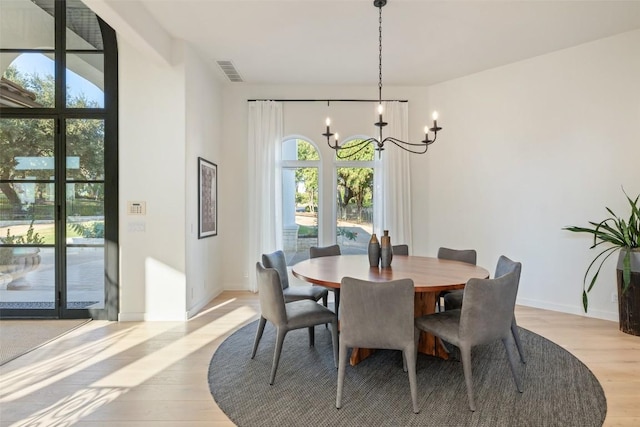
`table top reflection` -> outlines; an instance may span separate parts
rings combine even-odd
[[[363,280],[376,281],[387,281],[408,278],[413,279],[416,292],[437,292],[449,290],[462,289],[470,278],[489,278],[489,272],[484,268],[474,265],[457,261],[446,260],[430,257],[408,256],[394,256],[390,268],[370,267],[367,255],[342,255],[335,256],[315,258],[302,261],[292,266],[293,275],[304,281],[332,288],[339,288],[342,277],[352,277]]]

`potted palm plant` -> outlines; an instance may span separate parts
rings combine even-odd
[[[611,216],[599,222],[589,222],[591,227],[568,226],[562,229],[574,232],[591,234],[593,238],[592,249],[605,245],[606,249],[601,250],[589,265],[584,275],[582,296],[584,311],[587,312],[588,306],[588,294],[595,284],[603,264],[613,253],[618,253],[617,278],[620,331],[634,335],[640,335],[640,207],[638,203],[640,194],[633,200],[623,190],[630,207],[630,215],[627,221],[608,208],[605,208]],[[590,276],[591,271],[595,272]]]

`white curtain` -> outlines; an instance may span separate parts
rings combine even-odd
[[[374,206],[374,212],[375,232],[380,236],[384,230],[389,230],[392,244],[407,244],[412,253],[411,198],[410,171],[410,154],[391,143],[387,142],[384,147],[379,165],[382,173],[377,173],[383,179],[378,179],[374,195]],[[408,142],[408,102],[389,101],[383,102],[384,112],[383,119],[389,124],[383,128],[383,137],[390,136]],[[376,138],[380,135],[376,133]]]
[[[283,135],[283,110],[282,103],[271,101],[257,101],[249,103],[248,161],[249,185],[248,197],[249,233],[248,267],[250,290],[256,293],[257,287],[255,268],[256,262],[260,261],[263,253],[272,252],[282,247],[281,194],[282,189],[280,168],[281,160],[281,147]]]

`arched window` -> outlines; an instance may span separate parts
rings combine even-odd
[[[285,139],[282,145],[282,209],[283,249],[286,255],[288,266],[309,257],[309,247],[318,245],[318,213],[321,209],[320,204],[320,181],[319,177],[320,157],[317,149],[313,143],[302,138],[293,137]]]
[[[118,308],[117,103],[117,50],[115,32],[79,0],[1,0],[0,9],[0,182],[0,286],[15,290],[10,300],[0,297],[0,316],[80,318],[87,317],[117,320]]]

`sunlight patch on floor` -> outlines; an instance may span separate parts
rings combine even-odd
[[[96,321],[33,352],[32,358],[40,358],[37,362],[29,363],[27,358],[17,360],[1,368],[0,389],[0,402],[8,403],[20,399],[29,399],[31,395],[66,384],[76,376],[87,375],[94,380],[78,386],[76,391],[53,402],[33,403],[28,413],[13,423],[11,427],[61,427],[75,424],[164,372],[201,349],[213,345],[238,328],[255,319],[258,313],[252,305],[241,305],[235,308],[228,307],[229,302],[239,304],[235,297],[208,308],[187,322],[118,322]],[[109,368],[112,363],[123,363],[127,365],[116,369]],[[74,340],[87,342],[83,344],[74,344]],[[43,361],[49,353],[56,354]],[[64,349],[58,353],[54,351],[58,348]],[[138,347],[148,347],[141,351]],[[168,345],[163,346],[165,339]]]
[[[115,400],[120,396],[128,391],[126,388],[85,388],[77,391],[72,395],[68,396],[52,405],[39,411],[33,415],[27,418],[12,424],[11,427],[65,427],[70,426],[78,422],[84,417],[94,412],[99,408]]]
[[[229,327],[216,333],[211,333],[206,326],[172,342],[163,348],[137,360],[94,383],[93,386],[100,387],[134,387],[143,383],[185,357],[196,351],[241,325],[255,316],[255,311],[246,307],[241,307],[206,324],[213,329],[220,323],[224,324],[229,323]],[[193,339],[201,335],[204,339],[195,343]]]

